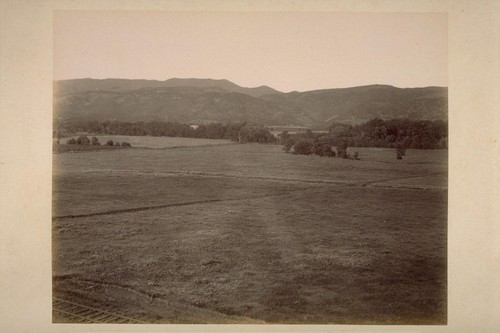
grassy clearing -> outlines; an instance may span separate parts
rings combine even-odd
[[[140,136],[107,135],[96,135],[100,142],[106,142],[110,140],[121,142],[129,142],[133,147],[165,149],[166,148],[188,147],[211,146],[230,144],[233,143],[229,140],[209,139],[188,138],[174,137],[162,137]]]
[[[237,177],[311,181],[321,181],[356,184],[393,179],[438,175],[433,184],[438,187],[446,187],[447,168],[446,151],[429,150],[425,151],[409,151],[404,160],[398,162],[395,157],[395,151],[391,149],[360,150],[360,161],[314,156],[303,156],[283,153],[280,146],[270,145],[245,144],[247,145],[227,145],[212,147],[167,150],[124,150],[117,154],[102,154],[88,153],[77,156],[61,155],[54,158],[54,171],[56,175],[71,173],[107,173],[126,172],[130,175],[146,174],[193,173],[210,176],[220,175]]]
[[[287,155],[274,146],[230,145],[226,146],[168,150],[124,150],[111,154],[61,154],[54,157],[54,215],[83,214],[90,212],[111,212],[100,216],[53,220],[53,243],[54,294],[94,306],[111,307],[116,311],[150,322],[203,323],[253,322],[288,323],[446,324],[446,260],[447,234],[446,157],[440,151],[409,152],[406,160],[397,162],[392,151],[360,151],[361,161]],[[196,203],[129,213],[111,213],[118,209],[190,202]]]
[[[119,149],[127,147],[115,146],[108,146],[104,144],[109,140],[116,142],[126,142],[130,143],[132,147],[137,148],[168,149],[194,147],[206,147],[233,144],[235,144],[229,140],[200,139],[192,138],[164,137],[134,136],[109,135],[96,135],[101,145],[73,145],[65,144],[66,141],[72,137],[72,135],[60,140],[61,144],[57,144],[53,139],[53,152],[56,153],[79,152],[85,152],[106,151]],[[78,136],[74,136],[75,140]]]

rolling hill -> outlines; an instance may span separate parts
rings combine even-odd
[[[377,117],[385,120],[396,118],[407,118],[417,120],[447,120],[447,88],[438,87],[416,88],[398,88],[386,85],[371,85],[358,87],[337,89],[319,90],[304,92],[296,92],[285,94],[273,94],[262,97],[268,100],[285,105],[297,107],[303,110],[313,118],[316,123],[329,123],[333,122],[358,124]]]
[[[291,125],[321,127],[326,127],[333,122],[358,124],[377,117],[384,119],[403,118],[418,120],[447,120],[447,87],[400,88],[384,85],[374,85],[358,87],[283,93],[266,86],[251,88],[242,87],[226,80],[198,79],[170,79],[165,81],[112,79],[99,80],[91,79],[54,81],[54,114],[57,121],[94,120],[143,121],[162,120],[190,123],[245,121],[260,123],[267,125]]]
[[[258,97],[263,95],[270,94],[279,93],[278,91],[266,86],[261,86],[253,88],[247,88],[239,86],[227,80],[201,79],[188,79],[174,78],[163,81],[151,80],[110,79],[99,80],[95,79],[85,78],[86,79],[63,80],[54,82],[54,91],[56,95],[63,95],[93,91],[103,91],[124,92],[144,88],[188,87],[205,88],[219,88],[231,92],[236,92],[246,94],[254,97]]]

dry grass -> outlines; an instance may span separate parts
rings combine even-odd
[[[446,184],[446,161],[435,151],[427,152],[414,160],[392,161],[388,151],[360,153],[362,161],[355,161],[286,155],[272,146],[237,145],[195,149],[160,151],[125,150],[109,154],[64,154],[55,156],[55,215],[110,211],[128,207],[208,201],[129,213],[113,213],[97,216],[54,220],[54,293],[96,306],[106,306],[151,322],[251,322],[257,320],[274,323],[335,323],[446,324],[446,295],[447,199],[445,190],[435,190]],[[397,176],[413,181],[410,185],[396,181]],[[362,186],[370,180],[380,182]],[[427,186],[433,186],[434,190],[423,190]]]
[[[121,142],[129,142],[134,147],[150,148],[163,149],[167,148],[188,147],[213,146],[229,144],[233,144],[230,140],[208,139],[191,138],[173,137],[163,137],[141,136],[108,135],[96,135],[100,142],[106,142],[110,140]]]

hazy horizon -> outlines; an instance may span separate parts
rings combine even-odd
[[[243,87],[258,87],[264,85],[283,92],[355,87],[379,84],[402,88],[447,87],[447,13],[373,13],[279,12],[167,12],[119,11],[55,11],[54,16],[54,81],[86,78],[101,79],[107,78],[156,80],[163,81],[173,78],[208,78],[216,80],[224,79]]]
[[[271,86],[266,84],[263,84],[255,86],[244,86],[236,82],[222,78],[218,79],[211,78],[189,77],[173,77],[165,79],[135,79],[120,77],[107,77],[103,78],[83,77],[76,78],[64,79],[58,80],[54,79],[54,81],[87,80],[85,79],[98,80],[140,80],[153,81],[164,82],[172,79],[191,80],[201,80],[228,81],[241,87],[246,88],[251,88],[268,87],[278,91],[287,93],[296,91],[299,92],[303,92],[317,90],[342,89],[346,89],[367,86],[389,86],[400,89],[425,88],[437,87],[440,88],[448,88],[448,86],[441,86],[433,85],[427,86],[405,87],[401,87],[389,84],[378,84],[380,83],[367,84],[356,86],[334,87],[329,87],[317,88],[309,90],[298,90],[282,91]]]

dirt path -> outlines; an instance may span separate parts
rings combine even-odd
[[[323,179],[308,179],[288,177],[264,176],[256,176],[208,172],[194,171],[176,171],[176,170],[160,172],[146,172],[135,170],[109,170],[95,171],[90,171],[78,172],[81,173],[100,173],[105,172],[114,174],[115,173],[136,174],[156,176],[189,176],[215,178],[222,178],[245,179],[263,181],[273,181],[310,184],[348,186],[371,186],[393,188],[396,186],[388,185],[383,185],[384,182],[416,178],[422,178],[432,176],[445,176],[446,172],[437,172],[422,174],[396,177],[384,178],[366,182],[360,181],[333,180]],[[425,190],[434,189],[441,190],[447,187],[437,186],[402,185],[397,188],[420,189]]]
[[[263,323],[262,321],[240,316],[232,316],[212,310],[194,306],[172,298],[168,299],[160,297],[123,285],[73,277],[63,279],[59,278],[54,282],[56,294],[53,298],[53,322],[62,323],[66,322],[77,323],[113,323],[122,324],[145,323],[239,323]]]
[[[122,324],[145,323],[139,320],[101,309],[96,308],[57,298],[53,298],[53,305],[52,309],[53,313],[53,322],[60,322],[83,323],[107,323]]]
[[[201,200],[181,203],[176,203],[161,205],[138,207],[123,209],[100,212],[91,213],[85,214],[80,214],[57,216],[53,217],[53,220],[77,218],[90,217],[108,215],[112,215],[124,213],[138,212],[142,211],[151,210],[162,209],[172,207],[176,207],[193,205],[211,203],[249,200],[283,196],[288,195],[294,192],[305,190],[300,188],[299,190],[289,191],[281,193],[256,196],[243,197],[239,198],[223,199]]]

